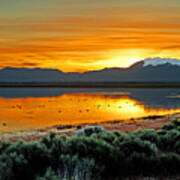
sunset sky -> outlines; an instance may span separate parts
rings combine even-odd
[[[107,67],[126,67],[137,61],[150,57],[164,57],[180,59],[180,0],[0,0],[0,68],[7,67],[28,67],[57,68],[65,72],[74,71],[83,72],[89,70],[95,70]]]

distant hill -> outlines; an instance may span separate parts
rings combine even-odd
[[[80,74],[75,72],[73,73],[63,73],[62,71],[55,69],[43,69],[37,68],[33,69],[23,68],[12,68],[8,67],[0,70],[0,82],[3,83],[51,83],[74,82],[123,82],[163,82],[171,82],[180,83],[180,61],[175,59],[165,59],[156,58],[152,59],[147,59],[134,64],[128,68],[106,68],[102,70],[96,71],[91,71]]]

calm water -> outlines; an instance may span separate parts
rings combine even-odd
[[[176,113],[180,112],[180,89],[84,89],[48,88],[0,88],[0,131],[3,132],[32,129],[42,128],[55,125],[59,125],[84,123],[105,122],[103,121],[126,120],[132,118],[137,118],[152,115],[162,115]]]

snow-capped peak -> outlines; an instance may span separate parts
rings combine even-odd
[[[147,58],[149,59],[145,59],[144,62],[143,66],[146,67],[144,66],[149,66],[150,65],[155,66],[162,65],[167,63],[173,65],[180,66],[180,60],[176,59],[162,58]]]

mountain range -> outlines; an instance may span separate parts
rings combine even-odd
[[[144,82],[156,82],[156,83],[160,82],[165,83],[169,82],[180,83],[180,60],[174,59],[150,58],[138,62],[127,68],[107,68],[97,71],[90,71],[82,73],[73,72],[65,73],[59,70],[55,69],[46,69],[36,68],[32,69],[28,68],[15,68],[7,67],[0,70],[0,82],[3,83],[55,83],[78,82],[113,82],[117,83],[132,82],[130,83],[137,82],[137,83]]]

